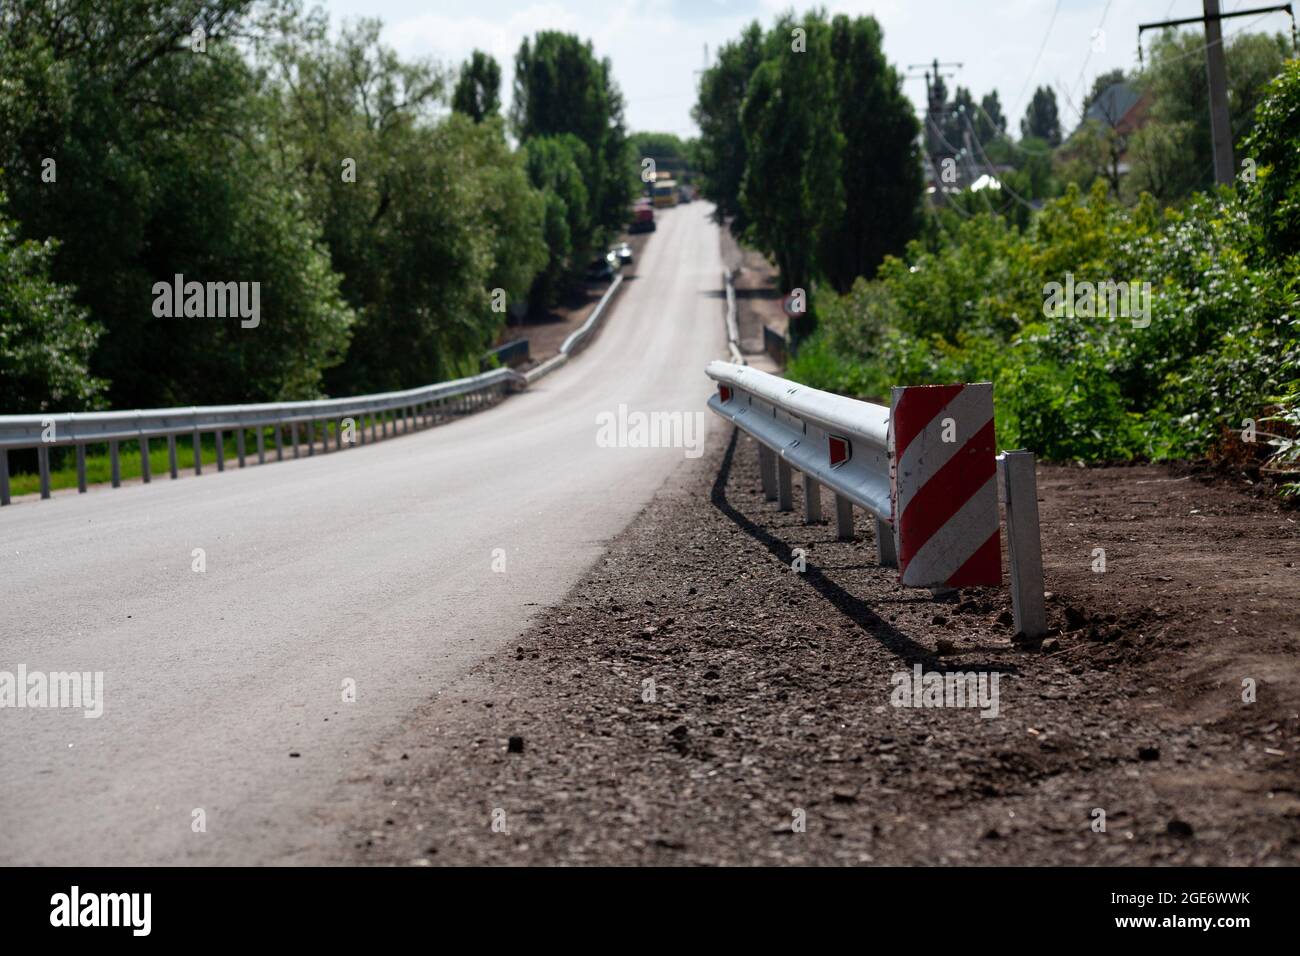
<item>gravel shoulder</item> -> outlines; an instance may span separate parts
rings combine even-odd
[[[804,526],[797,480],[794,513],[781,513],[761,496],[753,441],[718,429],[705,456],[686,462],[561,604],[540,612],[510,652],[487,658],[444,694],[428,701],[370,755],[372,771],[350,780],[349,818],[334,821],[341,860],[374,864],[1300,864],[1300,654],[1300,523],[1275,501],[1207,474],[1158,466],[1040,469],[1039,484],[1052,635],[1042,644],[1020,645],[1012,634],[1005,591],[969,588],[944,601],[895,584],[895,572],[876,566],[868,521],[854,542],[836,542],[832,524]],[[910,674],[921,671],[998,674],[998,715],[986,718],[977,707],[893,707],[896,674]],[[1243,701],[1243,681],[1254,682],[1255,702]]]

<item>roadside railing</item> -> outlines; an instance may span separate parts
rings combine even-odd
[[[347,445],[367,444],[366,431],[370,431],[369,441],[428,427],[452,415],[468,413],[513,389],[524,388],[567,362],[569,356],[591,341],[624,277],[617,275],[585,322],[562,342],[559,354],[524,373],[502,367],[478,375],[409,390],[356,397],[311,401],[124,411],[0,416],[0,506],[11,504],[9,450],[36,449],[41,499],[51,497],[50,448],[70,446],[75,448],[78,492],[87,492],[86,445],[108,444],[111,486],[121,485],[121,442],[139,442],[142,481],[151,482],[150,442],[155,439],[167,441],[170,478],[179,478],[177,438],[187,437],[193,442],[194,474],[202,475],[202,435],[215,435],[217,471],[225,470],[225,434],[235,435],[237,467],[244,468],[248,459],[247,438],[253,436],[258,464],[266,463],[268,428],[277,462],[287,453],[300,458],[300,437],[305,438],[306,456],[314,456],[319,441],[322,453],[328,453],[332,433],[336,451]],[[517,342],[503,348],[518,348]]]
[[[740,345],[736,296],[734,284],[734,273],[728,269],[723,275],[726,304],[726,315],[725,320],[727,333],[729,354],[733,363],[740,365],[746,364]]]
[[[625,278],[620,274],[615,278],[585,322],[565,339],[561,346],[558,354],[522,374],[529,386],[566,363],[571,356],[591,341],[603,318],[609,303]]]
[[[783,511],[793,510],[793,472],[803,474],[805,523],[821,522],[821,486],[834,492],[837,535],[842,541],[854,538],[854,506],[868,511],[874,519],[879,564],[899,568],[902,585],[940,589],[1002,584],[999,490],[1006,506],[1014,624],[1028,638],[1046,633],[1041,552],[1033,454],[1024,451],[995,453],[992,388],[989,383],[894,388],[888,407],[816,390],[746,366],[715,361],[705,371],[719,386],[707,405],[757,441],[763,494]]]
[[[150,442],[156,439],[167,442],[170,477],[178,479],[177,439],[186,436],[193,442],[195,475],[202,474],[202,434],[215,435],[217,471],[225,471],[224,435],[234,433],[238,468],[244,467],[248,458],[247,437],[251,432],[258,464],[266,463],[268,428],[276,461],[300,456],[300,437],[306,437],[306,455],[315,455],[319,429],[322,453],[329,453],[331,423],[336,451],[352,445],[370,442],[431,425],[450,416],[468,413],[527,381],[513,369],[501,368],[478,375],[414,389],[349,398],[293,402],[102,412],[0,416],[0,505],[10,505],[9,450],[36,448],[41,498],[51,497],[49,452],[52,447],[75,446],[78,492],[87,491],[86,445],[108,444],[112,487],[121,486],[120,443],[130,441],[139,442],[142,481],[151,482]]]
[[[764,351],[778,367],[784,368],[787,364],[789,351],[787,337],[769,326],[763,325],[763,339]]]
[[[485,353],[480,362],[480,371],[487,371],[494,367],[493,362],[500,367],[513,367],[527,363],[530,359],[530,341],[526,338],[518,338],[497,347]]]

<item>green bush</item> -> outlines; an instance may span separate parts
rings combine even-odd
[[[1112,199],[1099,181],[1086,196],[1075,187],[1047,204],[1024,231],[993,215],[974,216],[951,229],[932,251],[914,242],[902,259],[888,259],[873,282],[860,281],[846,296],[819,298],[820,330],[791,363],[790,375],[814,386],[884,401],[892,385],[991,380],[995,386],[999,445],[1026,447],[1049,459],[1177,458],[1203,454],[1220,436],[1224,427],[1237,428],[1282,390],[1283,362],[1298,340],[1294,262],[1278,267],[1262,251],[1263,233],[1250,213],[1251,199],[1229,194],[1199,196],[1182,209],[1159,211],[1148,196],[1129,208]],[[1150,283],[1149,326],[1138,316],[1112,315],[1102,299],[1093,316],[1045,310],[1048,283],[1065,283],[1068,273],[1077,281]]]

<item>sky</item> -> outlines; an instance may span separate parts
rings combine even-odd
[[[1035,87],[1046,84],[1056,90],[1064,127],[1076,125],[1078,105],[1098,72],[1137,67],[1137,24],[1202,14],[1202,0],[827,0],[821,3],[792,3],[788,0],[323,0],[332,22],[372,16],[384,21],[384,41],[406,56],[423,56],[457,66],[477,47],[494,55],[503,68],[503,98],[508,100],[514,55],[524,37],[544,29],[557,29],[590,39],[598,55],[609,58],[625,101],[628,130],[671,132],[688,137],[698,132],[689,115],[704,60],[756,18],[766,27],[784,10],[823,7],[830,13],[873,14],[883,27],[885,55],[901,71],[936,59],[961,63],[961,68],[945,68],[949,91],[959,84],[970,88],[977,99],[996,88],[1014,134]],[[1290,32],[1290,21],[1284,13],[1225,20],[1225,36],[1244,29]],[[918,69],[903,87],[920,112],[925,107],[925,82]],[[1270,5],[1273,0],[1221,0],[1223,12]],[[1148,30],[1142,43],[1147,49],[1155,34]]]

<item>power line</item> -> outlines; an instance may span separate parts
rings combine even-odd
[[[1034,206],[1014,191],[997,173],[996,169],[987,156],[971,124],[970,118],[963,111],[962,115],[976,149],[980,154],[989,173],[999,184],[1000,188],[1004,190],[1023,206],[1031,210],[1035,210]]]
[[[1073,92],[1077,93],[1083,84],[1086,68],[1094,51],[1094,45],[1090,43]],[[1096,32],[1102,32],[1107,17],[1112,4],[1113,0],[1108,0],[1102,14]],[[1073,94],[1066,99],[1073,110]],[[1081,110],[1074,110],[1082,121],[1083,117]]]
[[[1036,71],[1050,36],[1061,5],[1061,0],[1057,0],[1052,15],[1035,59],[1023,86],[1017,97],[1016,105],[1017,109]],[[1010,109],[1011,114],[1014,115],[1016,109]]]

